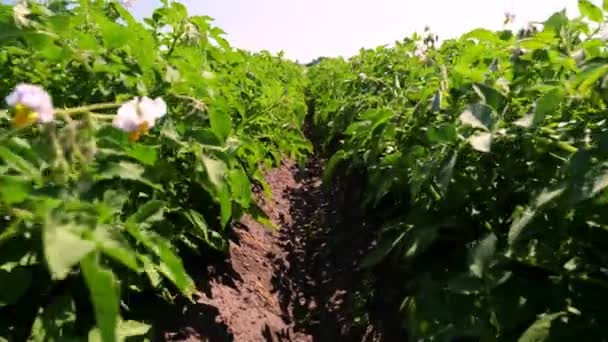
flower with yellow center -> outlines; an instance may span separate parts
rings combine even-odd
[[[6,98],[7,104],[14,108],[13,125],[19,128],[32,124],[36,122],[41,123],[51,122],[54,117],[54,111],[51,96],[40,86],[30,84],[20,83],[15,88]]]
[[[154,126],[157,120],[166,114],[167,107],[162,98],[157,98],[153,100],[145,96],[141,98],[137,97],[125,103],[119,108],[116,116],[113,121],[113,126],[125,132],[129,133],[129,139],[132,143],[137,140],[150,129]]]

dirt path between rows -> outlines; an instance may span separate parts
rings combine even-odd
[[[303,169],[288,161],[267,173],[266,178],[273,192],[273,198],[269,201],[259,199],[260,206],[280,229],[274,232],[247,217],[234,226],[234,238],[230,239],[230,257],[201,271],[198,304],[186,310],[164,330],[162,340],[174,341],[381,341],[381,329],[366,312],[364,296],[371,293],[357,267],[370,245],[371,232],[366,231],[365,225],[354,225],[349,222],[348,195],[343,192],[324,191],[321,182],[323,161],[313,157]]]

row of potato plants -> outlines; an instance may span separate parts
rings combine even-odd
[[[151,16],[139,22],[117,1],[89,0],[59,0],[50,2],[19,1],[14,5],[0,4],[0,94],[6,101],[6,109],[0,112],[0,341],[47,341],[148,339],[151,325],[130,319],[130,296],[148,292],[169,302],[178,296],[192,299],[197,288],[184,267],[183,256],[199,255],[204,263],[210,253],[226,253],[231,222],[248,213],[264,224],[272,225],[253,202],[252,185],[257,184],[269,194],[262,172],[284,158],[302,159],[312,149],[300,130],[306,111],[304,89],[306,82],[301,66],[265,52],[251,53],[231,47],[209,16],[189,16],[182,3],[164,0]]]
[[[428,32],[414,35],[394,45],[362,50],[354,58],[324,58],[306,71],[311,83],[308,90],[317,134],[324,137],[323,145],[331,154],[324,179],[328,182],[342,174],[362,174],[364,194],[361,204],[368,214],[381,219],[376,248],[366,257],[363,267],[387,266],[392,269],[402,325],[414,341],[488,341],[601,340],[606,337],[608,289],[608,134],[608,57],[605,26],[608,1],[599,6],[587,0],[579,0],[580,17],[568,18],[564,10],[553,14],[548,19],[520,30],[507,29],[496,31],[477,29],[439,44],[436,37]]]

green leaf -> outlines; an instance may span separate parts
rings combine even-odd
[[[133,158],[146,165],[150,165],[151,166],[155,164],[157,157],[159,146],[151,146],[139,144],[132,144],[128,150],[127,155]]]
[[[498,112],[502,108],[505,98],[498,90],[492,87],[480,83],[476,83],[473,87],[475,91],[481,98],[484,103],[492,108]]]
[[[361,264],[361,268],[368,268],[376,265],[386,258],[393,249],[396,248],[405,236],[407,231],[401,230],[392,229],[387,232],[383,234],[381,240],[378,244],[363,260]]]
[[[573,257],[567,262],[563,265],[563,268],[568,271],[570,272],[574,272],[575,271],[581,266],[582,262],[581,258],[579,257]]]
[[[556,199],[563,194],[567,187],[563,185],[560,185],[550,189],[543,189],[541,193],[534,199],[533,204],[535,208],[540,208],[551,202]]]
[[[564,92],[562,87],[554,87],[538,99],[536,105],[534,121],[536,125],[541,122],[545,115],[553,111],[560,106],[561,102],[564,97]]]
[[[132,29],[134,25],[136,27],[140,26],[140,25],[131,14],[128,10],[127,10],[121,5],[117,3],[112,3],[113,7],[113,9],[117,11],[117,12],[123,20],[124,19],[130,29]]]
[[[561,31],[562,27],[563,27],[568,24],[569,20],[567,16],[566,17],[565,9],[561,11],[557,12],[550,16],[548,20],[547,20],[543,23],[545,30],[551,30],[558,35]]]
[[[514,123],[515,125],[526,128],[535,127],[542,123],[546,115],[556,110],[561,104],[561,102],[564,97],[564,92],[562,87],[554,87],[542,95],[536,102],[534,112],[528,114]]]
[[[534,209],[528,208],[524,208],[513,221],[509,229],[508,237],[508,241],[511,246],[515,244],[524,228],[534,219],[537,211]]]
[[[591,191],[589,193],[586,197],[591,198],[595,196],[604,190],[608,187],[608,170],[604,170],[604,171],[598,174],[593,178]]]
[[[164,212],[167,203],[165,201],[157,200],[151,200],[138,207],[137,211],[128,218],[137,224],[157,222],[163,220]]]
[[[442,103],[442,95],[440,91],[436,91],[431,101],[430,107],[430,111],[433,112],[437,112],[441,109]]]
[[[536,125],[535,120],[535,114],[533,113],[528,113],[523,117],[513,122],[514,125],[525,128],[530,128]]]
[[[119,320],[119,303],[120,297],[116,279],[112,272],[102,267],[98,262],[95,254],[90,254],[81,261],[81,267],[84,278],[87,285],[94,310],[97,324],[104,342],[113,342],[117,340],[117,324]]]
[[[478,28],[480,29],[475,29],[463,35],[462,38],[472,38],[491,43],[495,43],[499,41],[500,41],[500,39],[496,34],[496,33],[487,29],[486,29]]]
[[[406,259],[414,258],[415,257],[429,248],[438,236],[438,230],[437,226],[423,225],[416,225],[406,233],[407,235],[404,241],[405,254],[404,255]]]
[[[28,43],[33,50],[36,51],[36,54],[50,61],[55,62],[59,61],[64,55],[64,50],[60,47],[55,44],[55,40],[53,38],[45,34],[31,33],[26,36]]]
[[[556,42],[556,36],[559,34],[551,30],[547,30],[539,32],[530,38],[525,38],[519,41],[518,44],[520,48],[531,50],[538,50],[551,48]]]
[[[125,27],[119,24],[112,22],[105,18],[100,15],[96,17],[96,22],[100,27],[103,40],[105,46],[110,49],[119,48],[123,47],[128,44],[131,39],[131,31]]]
[[[482,152],[486,152],[486,153],[491,151],[492,134],[487,132],[479,132],[469,137],[468,141],[475,150]]]
[[[119,338],[123,339],[125,338],[146,335],[150,331],[151,325],[146,324],[142,322],[133,321],[132,319],[127,321],[120,321],[118,325],[118,334]]]
[[[275,230],[278,230],[279,228],[268,216],[261,208],[254,203],[250,208],[249,213],[254,220],[268,228]]]
[[[181,259],[172,251],[172,247],[170,243],[161,237],[151,232],[147,232],[143,230],[131,220],[126,222],[126,229],[129,234],[149,250],[159,257],[161,262],[159,266],[160,272],[168,279],[175,284],[180,291],[190,298],[194,291],[194,283],[185,270],[182,263]]]
[[[601,9],[588,0],[578,0],[578,7],[581,14],[586,17],[595,22],[599,23],[603,22],[603,13]]]
[[[142,166],[137,164],[123,161],[109,164],[107,168],[101,171],[99,176],[97,176],[97,179],[111,179],[116,178],[137,180],[141,177],[145,170]]]
[[[583,93],[586,93],[591,87],[595,83],[601,78],[608,73],[608,63],[590,63],[584,67],[582,71],[576,76],[574,81],[577,86],[578,90]]]
[[[326,165],[323,174],[323,184],[330,184],[331,179],[336,169],[342,162],[347,160],[350,156],[350,153],[348,153],[344,150],[338,150],[329,160]]]
[[[39,176],[39,168],[38,168],[17,154],[14,153],[10,150],[5,147],[0,146],[0,159],[4,160],[7,166],[32,178],[37,179]]]
[[[162,191],[162,187],[158,185],[151,182],[143,177],[145,170],[143,166],[137,164],[124,161],[116,163],[110,163],[107,165],[97,173],[95,174],[94,179],[97,181],[114,179],[117,178],[127,180],[131,180],[136,181],[149,186],[155,189]]]
[[[465,295],[476,294],[482,291],[484,286],[483,280],[478,277],[471,274],[467,272],[468,273],[463,273],[453,278],[448,281],[446,289],[452,292]]]
[[[608,11],[608,0],[603,0],[603,9],[604,11]]]
[[[460,115],[459,119],[463,124],[471,126],[475,128],[480,128],[484,130],[489,130],[493,126],[494,122],[493,114],[491,108],[484,104],[478,103],[473,105],[468,108]]]
[[[172,141],[177,143],[181,143],[180,137],[175,126],[175,123],[170,118],[166,118],[164,122],[163,126],[161,130],[161,135],[166,138]]]
[[[488,267],[494,255],[496,250],[497,238],[494,234],[490,234],[485,238],[474,248],[472,256],[472,264],[470,265],[470,269],[471,273],[479,278],[483,278],[484,274]]]
[[[233,199],[238,203],[244,208],[248,208],[251,204],[252,198],[251,184],[247,175],[243,170],[239,168],[240,169],[234,169],[229,172],[229,182]]]
[[[208,157],[204,155],[201,158],[207,172],[208,179],[210,180],[212,184],[218,188],[222,188],[224,185],[224,178],[226,174],[227,169],[226,164],[222,161]]]
[[[196,229],[194,234],[203,240],[203,241],[207,242],[209,241],[208,230],[208,226],[203,216],[198,212],[194,210],[190,209],[186,210],[182,213],[188,220]]]
[[[144,270],[150,283],[152,287],[156,288],[160,286],[162,282],[163,278],[162,274],[156,269],[156,265],[152,261],[147,255],[139,254],[138,257],[142,262],[144,266]]]
[[[382,261],[393,250],[398,247],[404,253],[403,255],[407,260],[415,257],[429,248],[437,237],[438,233],[437,226],[433,225],[418,224],[414,225],[406,225],[402,223],[398,223],[387,227],[382,234],[381,240],[371,253],[364,258],[361,265],[364,269],[375,265]]]
[[[560,318],[566,314],[563,312],[557,312],[559,313],[548,314],[541,317],[536,321],[522,334],[518,340],[518,342],[539,342],[548,341],[551,336],[551,329],[554,321]]]
[[[432,142],[443,143],[449,143],[457,141],[458,138],[456,125],[450,124],[444,124],[439,126],[429,128],[427,134],[428,139]]]
[[[217,195],[220,206],[220,223],[222,227],[226,226],[230,219],[232,214],[232,200],[229,191],[227,187],[223,187],[218,191]]]
[[[218,109],[209,109],[209,116],[211,128],[214,133],[222,142],[226,140],[231,131],[232,125],[230,114],[220,108]]]
[[[110,209],[112,213],[116,214],[121,213],[123,208],[125,204],[128,200],[128,194],[125,192],[112,189],[110,190],[106,190],[103,195],[103,203]]]
[[[518,210],[514,216],[515,217],[511,224],[508,235],[508,241],[510,245],[514,245],[525,227],[533,220],[541,208],[559,198],[566,190],[566,185],[561,184],[553,187],[544,189],[533,199],[532,204],[528,207]]]
[[[58,222],[49,220],[43,225],[43,248],[46,261],[52,276],[55,279],[64,279],[68,274],[72,267],[78,264],[84,257],[95,249],[95,243],[91,241],[81,238],[75,231],[71,225],[62,225]]]
[[[113,228],[106,226],[102,226],[95,230],[94,237],[98,249],[104,253],[104,254],[136,272],[141,272],[140,268],[137,262],[136,253],[135,251],[128,247],[128,245],[121,240],[121,235],[111,230]]]
[[[0,175],[0,196],[3,202],[9,205],[20,203],[26,200],[30,194],[32,187],[31,180],[25,177],[21,176],[16,176]]]
[[[0,309],[4,306],[15,304],[28,289],[32,280],[32,276],[29,270],[22,267],[16,267],[8,271],[0,268]]]
[[[55,297],[51,303],[45,307],[41,309],[33,324],[29,341],[57,341],[76,342],[81,340],[78,336],[75,328],[76,318],[76,311],[74,303],[69,294],[62,294],[59,296]]]
[[[438,183],[440,191],[445,195],[452,179],[453,173],[454,168],[458,157],[458,150],[454,150],[445,158],[439,171],[438,178]]]

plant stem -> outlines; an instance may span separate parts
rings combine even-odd
[[[578,151],[579,150],[575,147],[567,143],[562,141],[559,141],[556,143],[559,148],[565,151],[570,153],[574,153]]]
[[[60,115],[71,115],[83,112],[89,112],[97,110],[110,109],[119,107],[122,103],[111,102],[113,103],[102,103],[94,104],[83,106],[64,109],[56,109],[56,113]]]
[[[90,117],[96,119],[101,120],[105,120],[110,121],[114,119],[115,115],[103,114],[96,113],[92,112],[89,112]]]
[[[1,135],[0,136],[0,142],[2,142],[12,137],[25,130],[28,127],[22,127],[20,128],[12,129],[8,131]]]

